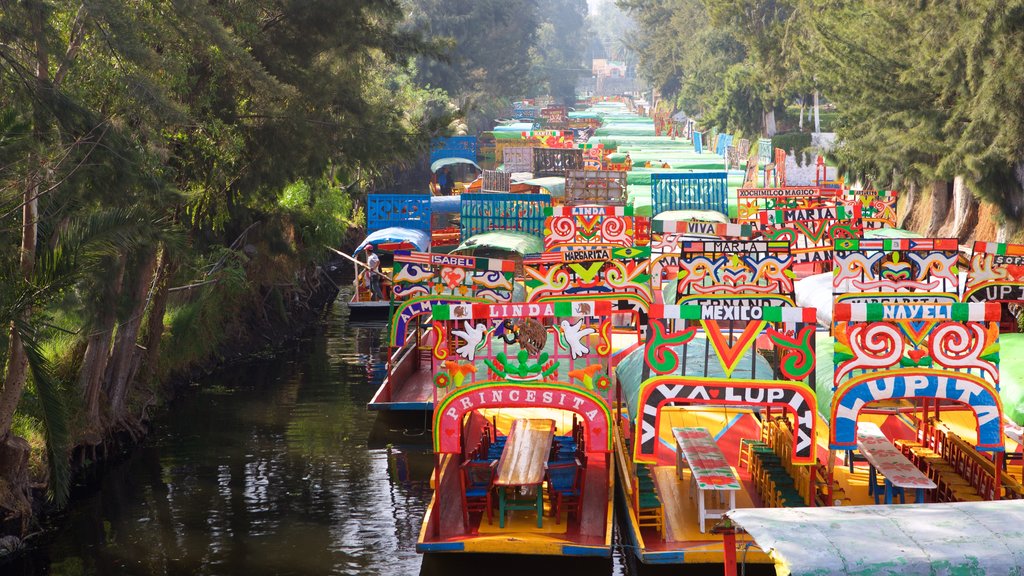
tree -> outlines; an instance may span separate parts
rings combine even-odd
[[[530,93],[533,80],[530,51],[534,44],[540,22],[535,0],[408,0],[409,13],[407,28],[421,32],[428,37],[447,41],[448,50],[443,58],[421,57],[418,61],[417,81],[428,86],[443,89],[454,98],[466,115],[471,130],[488,129],[493,126],[493,119],[507,108],[511,100],[524,98]]]
[[[541,23],[538,30],[536,43],[533,50],[535,73],[538,79],[534,89],[534,95],[549,95],[565,106],[574,106],[576,101],[575,90],[577,81],[586,72],[589,76],[590,62],[584,62],[588,34],[587,19],[587,5],[585,0],[555,0],[545,3],[540,15]]]

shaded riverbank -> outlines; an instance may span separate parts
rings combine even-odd
[[[384,373],[383,326],[348,323],[346,306],[336,303],[318,329],[273,357],[205,377],[154,418],[154,432],[124,460],[101,468],[74,488],[73,500],[66,511],[48,519],[48,532],[29,541],[29,550],[0,567],[0,572],[21,576],[48,574],[73,576],[98,574],[167,575],[220,574],[475,574],[485,567],[488,573],[575,573],[580,564],[547,559],[503,559],[495,569],[495,558],[422,557],[415,552],[415,543],[430,493],[428,481],[432,465],[426,429],[417,422],[385,422],[364,408]],[[610,574],[612,569],[608,562],[586,563],[586,574]]]

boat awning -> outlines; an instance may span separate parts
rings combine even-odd
[[[1024,499],[977,502],[794,508],[755,508],[732,510],[726,515],[750,535],[775,561],[777,574],[797,576],[882,575],[903,576],[945,574],[1016,574],[1024,570],[1024,531],[1019,520],[1024,516]]]
[[[870,229],[864,230],[863,237],[866,238],[876,239],[899,238],[922,238],[923,235],[915,232],[903,229],[885,227],[887,228]]]
[[[493,132],[531,132],[534,128],[534,124],[529,122],[520,122],[507,125],[495,126]]]
[[[478,170],[482,170],[476,162],[471,159],[450,157],[448,158],[441,158],[431,163],[431,172],[436,172],[446,166],[461,164],[466,164],[474,166]]]
[[[448,196],[431,196],[431,214],[456,214],[460,212],[461,199],[461,195],[452,195]]]
[[[428,251],[431,241],[430,233],[426,231],[397,227],[388,227],[371,233],[359,244],[354,253],[357,255],[361,253],[365,246],[371,244],[376,247],[382,245],[407,243],[412,245],[416,251]]]
[[[565,177],[542,177],[540,178],[534,178],[518,182],[518,183],[533,186],[540,187],[553,197],[564,198],[565,190]]]
[[[465,240],[455,251],[471,249],[477,250],[486,248],[511,252],[523,255],[543,252],[543,241],[538,237],[524,232],[512,231],[492,231],[475,235]]]

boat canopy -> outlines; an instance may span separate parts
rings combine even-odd
[[[868,229],[864,230],[863,238],[871,239],[911,238],[923,238],[923,235],[915,232],[903,229],[886,227],[884,228]]]
[[[436,160],[431,163],[431,172],[436,172],[447,166],[462,164],[466,164],[474,166],[478,170],[482,170],[480,166],[475,161],[464,158],[449,157],[447,158],[443,158]]]
[[[659,213],[654,220],[713,222],[717,223],[730,224],[731,222],[728,217],[720,212],[711,210],[676,210]]]
[[[472,236],[464,241],[455,251],[486,248],[514,252],[521,255],[543,252],[543,241],[535,235],[516,231],[491,231]]]
[[[1024,500],[891,505],[788,508],[745,508],[730,511],[725,515],[749,534],[774,560],[777,573],[795,576],[885,575],[902,576],[945,574],[1018,574],[1024,567],[1024,537],[1018,521],[1024,516]]]
[[[493,131],[496,132],[532,132],[534,128],[534,124],[529,122],[519,122],[506,125],[496,126]]]
[[[677,372],[665,375],[704,377],[705,365],[708,378],[732,379],[750,379],[755,377],[749,355],[754,355],[756,364],[756,379],[769,380],[773,379],[773,370],[770,364],[751,347],[744,355],[743,359],[739,361],[731,376],[727,376],[719,363],[715,359],[715,354],[707,348],[707,341],[702,333],[685,345],[671,347],[672,351],[681,358]],[[636,420],[640,389],[644,381],[643,370],[646,349],[642,346],[631,352],[618,363],[616,370],[617,381],[627,405],[631,420]],[[684,367],[689,367],[687,374],[683,373]]]
[[[518,182],[516,183],[532,186],[540,187],[553,197],[562,198],[565,194],[565,177],[552,176],[548,177],[534,178]]]
[[[370,233],[356,248],[355,253],[357,256],[369,244],[376,246],[383,244],[399,243],[406,242],[414,246],[416,251],[427,251],[431,243],[431,237],[429,232],[423,230],[419,230],[397,227],[388,227]]]
[[[461,199],[461,195],[451,195],[447,196],[431,196],[431,210],[432,214],[458,214],[460,211]]]

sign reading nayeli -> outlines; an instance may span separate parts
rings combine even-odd
[[[479,383],[449,396],[439,405],[434,417],[435,451],[439,453],[456,453],[461,451],[459,436],[465,415],[471,411],[487,408],[511,408],[518,407],[562,409],[576,413],[584,419],[588,448],[600,451],[610,451],[609,427],[611,419],[609,410],[600,397],[585,390],[555,383],[539,385],[509,385],[505,383],[492,381]]]

